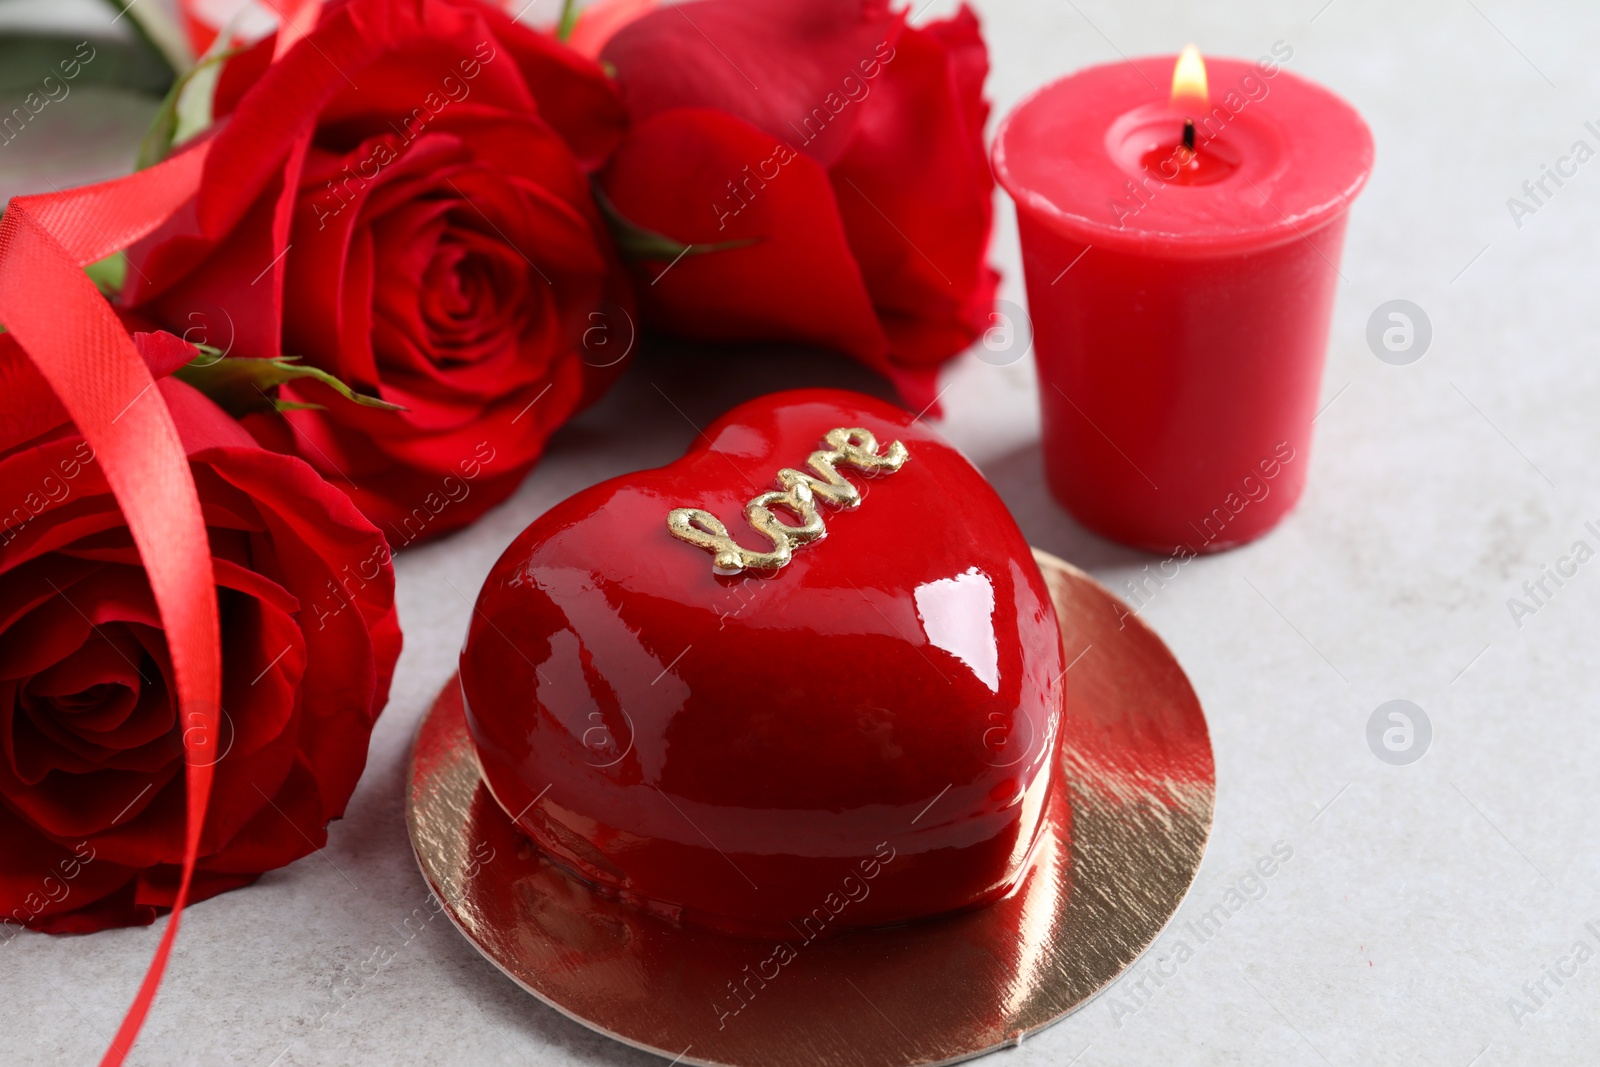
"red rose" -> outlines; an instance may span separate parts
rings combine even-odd
[[[0,381],[8,386],[0,444],[0,632],[0,920],[58,933],[149,922],[173,901],[181,868],[186,817],[184,751],[167,646],[140,557],[90,446],[72,428],[10,335],[0,335]],[[238,887],[325,844],[327,821],[341,815],[363,768],[372,725],[384,703],[400,645],[388,545],[345,496],[300,460],[263,449],[234,421],[193,388],[168,377],[157,382],[183,441],[208,527],[220,609],[223,681],[214,782],[191,901]],[[158,377],[194,354],[190,347],[167,335],[134,337]],[[29,384],[38,401],[22,412],[14,403]]]
[[[601,53],[615,68],[633,128],[602,177],[603,190],[624,220],[696,248],[670,267],[664,259],[644,262],[639,290],[646,323],[692,339],[799,340],[838,348],[895,378],[910,401],[931,398],[936,365],[970,345],[987,325],[998,275],[984,263],[991,225],[993,179],[984,155],[986,49],[971,10],[915,28],[882,0],[703,0],[655,10],[618,31]],[[706,247],[740,241],[752,243],[708,252]]]
[[[256,430],[274,447],[289,448],[341,485],[397,546],[463,526],[512,492],[540,455],[549,435],[614,377],[631,340],[630,299],[586,176],[619,137],[624,116],[610,82],[595,64],[477,0],[352,0],[325,8],[317,29],[269,66],[274,38],[227,63],[215,99],[219,120],[196,204],[133,250],[127,304],[172,331],[245,357],[299,356],[359,390],[405,408],[398,412],[355,406],[305,379],[281,387],[282,400],[325,405],[287,413],[291,433]]]

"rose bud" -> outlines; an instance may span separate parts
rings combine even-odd
[[[984,154],[986,48],[971,10],[915,27],[881,0],[703,0],[654,10],[618,30],[600,53],[615,69],[633,128],[600,180],[614,213],[633,228],[668,240],[632,250],[645,324],[691,339],[714,341],[792,340],[835,348],[890,376],[913,408],[932,403],[937,366],[969,345],[988,326],[998,275],[984,262],[991,226],[993,179]],[[688,249],[672,263],[672,249]]]

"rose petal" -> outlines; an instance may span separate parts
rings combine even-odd
[[[750,239],[754,244],[684,256],[674,264],[648,262],[638,274],[646,322],[668,332],[700,340],[777,340],[815,344],[842,350],[879,369],[885,367],[886,342],[848,245],[828,177],[814,160],[788,151],[767,134],[730,115],[708,110],[677,110],[648,119],[636,127],[602,176],[603,189],[623,216],[639,226],[700,246]],[[744,179],[747,165],[752,169],[742,201],[729,192],[728,182]]]
[[[956,65],[940,35],[908,28],[870,96],[862,101],[859,133],[830,175],[853,253],[890,338],[893,361],[927,367],[963,350],[983,329],[997,278],[983,261],[990,234],[993,180],[982,152],[982,127],[970,123],[987,112],[981,96],[981,72],[975,72],[971,46],[964,47],[962,65]],[[977,32],[969,12],[961,21]]]
[[[616,68],[628,112],[636,124],[674,108],[714,108],[737,117],[830,167],[852,140],[859,110],[851,105],[846,78],[861,86],[866,63],[874,66],[893,53],[903,14],[891,14],[884,0],[703,0],[668,6],[643,16],[617,32],[601,55]]]
[[[0,850],[0,922],[10,921],[53,932],[89,932],[113,923],[95,923],[85,909],[130,881],[132,869],[111,863],[96,854],[87,842],[60,843],[49,838],[4,805],[0,803],[0,838],[7,846]],[[84,913],[77,923],[63,923],[53,917],[74,912]]]
[[[247,873],[283,866],[324,846],[327,841],[326,823],[329,817],[315,778],[303,759],[295,759],[276,790],[269,790],[250,818],[223,847],[207,856],[203,863],[206,870],[221,873]]]

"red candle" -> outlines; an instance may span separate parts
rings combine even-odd
[[[1041,395],[1046,473],[1053,493],[1080,522],[1107,537],[1152,551],[1212,551],[1243,543],[1269,530],[1292,508],[1303,488],[1348,207],[1369,174],[1374,150],[1366,124],[1350,106],[1327,90],[1280,68],[1290,51],[1253,63],[1215,59],[1207,90],[1205,68],[1192,48],[1181,57],[1153,57],[1093,67],[1048,85],[1022,102],[1000,127],[993,153],[995,172],[1016,203]]]

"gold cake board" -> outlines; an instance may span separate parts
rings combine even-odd
[[[1013,894],[990,906],[926,922],[791,941],[783,953],[773,943],[674,923],[593,891],[543,858],[494,801],[480,776],[455,679],[445,687],[419,729],[409,770],[408,831],[423,875],[457,928],[493,963],[538,999],[588,1027],[679,1063],[752,1067],[890,1067],[957,1062],[1024,1039],[1086,1003],[1133,963],[1173,916],[1198,871],[1212,823],[1216,774],[1204,715],[1186,676],[1162,641],[1115,596],[1069,563],[1035,551],[1060,620],[1068,668],[1059,775],[1031,866]]]

